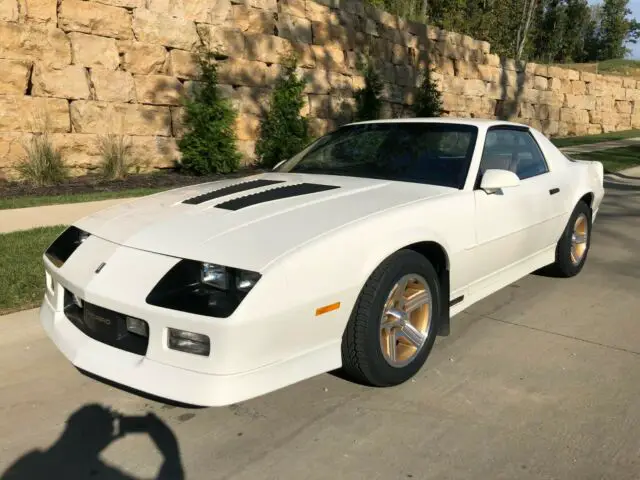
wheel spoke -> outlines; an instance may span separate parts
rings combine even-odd
[[[385,311],[385,316],[392,318],[384,322],[383,325],[386,328],[390,328],[396,326],[402,326],[407,320],[407,314],[403,311],[396,308],[390,308]]]
[[[587,239],[587,237],[586,233],[577,233],[577,231],[574,235],[574,242],[577,244],[582,244],[586,243]]]
[[[416,310],[429,302],[429,295],[427,291],[422,290],[410,297],[406,302],[404,308],[405,312],[408,314]]]
[[[400,310],[405,308],[404,307],[406,299],[404,295],[410,278],[404,278],[401,282],[397,284],[394,292],[392,298],[393,304],[394,302],[394,307]]]
[[[391,328],[391,329],[387,330],[387,348],[389,359],[390,361],[395,362],[396,360],[396,333],[395,329]]]
[[[425,337],[419,330],[414,327],[411,323],[407,322],[402,327],[400,331],[401,335],[405,338],[414,346],[418,348],[424,343]]]

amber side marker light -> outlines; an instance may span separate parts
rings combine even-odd
[[[316,309],[316,316],[319,316],[336,310],[340,308],[340,302],[337,302],[332,304],[321,307]]]

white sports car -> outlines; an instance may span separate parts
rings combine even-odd
[[[377,386],[394,386],[411,378],[424,364],[438,334],[447,335],[450,317],[529,273],[547,267],[566,277],[575,275],[583,268],[589,249],[591,228],[604,195],[602,163],[568,160],[540,131],[508,122],[443,118],[381,121],[350,124],[328,134],[270,172],[181,188],[125,203],[84,218],[68,228],[45,252],[46,290],[40,314],[44,329],[62,352],[82,372],[140,394],[197,406],[222,406],[255,397],[341,366],[354,380]]]

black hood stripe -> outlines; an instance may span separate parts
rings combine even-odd
[[[283,181],[260,179],[257,180],[249,181],[223,187],[219,189],[184,200],[182,203],[194,205],[200,204],[220,197],[258,188],[276,184],[283,183]]]
[[[340,187],[326,185],[306,183],[298,184],[273,188],[260,192],[229,200],[225,202],[216,205],[215,207],[234,211],[262,203],[298,196],[321,192],[335,189]]]

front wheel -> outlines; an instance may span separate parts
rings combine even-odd
[[[556,247],[556,260],[552,267],[556,274],[562,277],[572,277],[577,275],[582,269],[586,261],[590,247],[592,223],[592,213],[590,208],[585,202],[580,201],[575,208],[563,233]]]
[[[412,250],[401,250],[384,261],[372,274],[363,288],[352,313],[343,337],[342,346],[343,368],[353,378],[364,383],[380,387],[397,385],[411,379],[424,364],[434,343],[442,310],[438,277],[433,265],[423,256]]]

